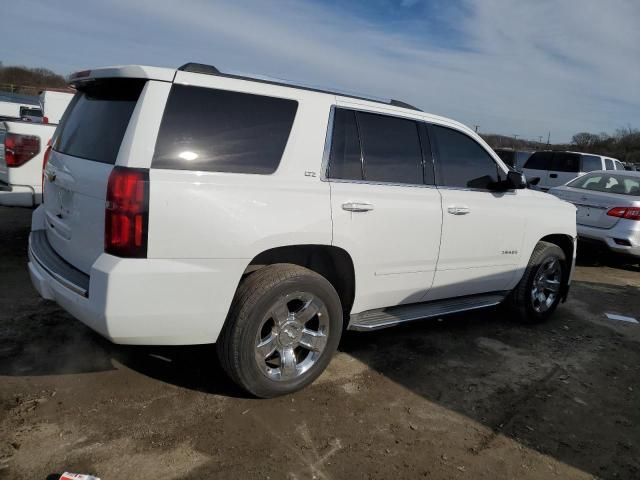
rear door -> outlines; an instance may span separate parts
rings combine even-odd
[[[581,163],[580,162],[580,155],[578,154],[567,152],[554,152],[552,157],[551,168],[546,182],[547,188],[563,185],[575,178],[579,175]]]
[[[104,227],[106,192],[109,175],[113,168],[135,108],[146,82],[140,79],[114,78],[94,80],[81,86],[66,112],[52,142],[52,150],[45,172],[43,198],[47,238],[55,251],[73,266],[88,274],[94,262],[104,249]]]
[[[434,177],[429,143],[424,124],[410,119],[342,108],[335,108],[327,175],[331,189],[331,206],[333,225],[333,243],[351,253],[357,271],[356,298],[353,308],[354,312],[419,301],[431,287],[439,251],[442,216],[440,194],[433,184]]]

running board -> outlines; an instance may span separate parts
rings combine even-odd
[[[509,292],[493,292],[493,293],[477,295],[420,303],[403,305],[366,311],[361,313],[351,315],[348,330],[359,331],[370,331],[390,327],[398,324],[416,320],[437,317],[450,314],[494,306],[499,304],[505,299]]]

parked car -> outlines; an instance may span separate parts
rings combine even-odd
[[[524,166],[523,172],[528,179],[541,178],[537,186],[540,190],[544,191],[556,186],[563,185],[573,179],[590,171],[603,170],[624,170],[622,163],[616,159],[599,155],[566,151],[538,151],[531,155]]]
[[[113,67],[80,72],[70,78],[78,91],[55,135],[45,171],[43,204],[34,212],[29,243],[29,269],[35,289],[114,343],[168,345],[216,343],[221,365],[233,380],[257,397],[270,397],[298,390],[313,381],[327,366],[344,329],[368,331],[409,321],[506,303],[518,319],[531,322],[546,320],[568,292],[575,252],[575,207],[552,196],[526,189],[523,176],[511,171],[475,132],[455,121],[422,112],[402,102],[374,100],[275,81],[225,74],[212,67],[189,63],[178,70],[140,66]]]
[[[640,172],[622,171],[595,171],[579,177],[565,185],[549,189],[550,193],[577,206],[577,231],[580,239],[590,241],[597,241],[613,251],[633,255],[640,258]]]
[[[42,118],[42,110],[40,106],[34,103],[33,104],[22,101],[0,100],[0,119],[22,119],[27,118],[38,121]]]
[[[38,110],[40,114],[40,119],[28,118],[0,121],[0,205],[6,206],[33,207],[41,203],[42,177],[42,167],[48,144],[65,109],[73,97],[73,93],[65,92],[44,90],[40,95],[41,106]]]
[[[503,161],[506,164],[510,167],[519,172],[522,172],[523,167],[527,160],[535,152],[529,151],[516,150],[511,148],[495,148],[494,150]]]

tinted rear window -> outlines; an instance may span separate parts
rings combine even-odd
[[[277,169],[291,131],[298,103],[293,100],[207,88],[173,85],[160,128],[152,166],[156,168],[242,173],[271,174]]]
[[[422,155],[417,123],[411,120],[388,116],[368,113],[359,112],[357,113],[364,163],[364,176],[366,181],[412,184],[423,184],[422,167]]]
[[[121,144],[132,114],[145,82],[139,79],[109,79],[92,82],[85,86],[77,93],[64,115],[53,142],[53,150],[73,156],[110,164],[115,164]]]
[[[576,173],[580,171],[580,155],[571,153],[561,152],[555,152],[553,156],[552,164],[550,170],[560,172],[576,172]]]
[[[21,107],[20,110],[20,116],[23,117],[27,116],[32,117],[39,117],[41,118],[43,116],[42,111],[38,108]]]
[[[355,113],[354,111],[342,109],[336,109],[334,119],[328,177],[337,179],[363,180],[362,172],[361,153],[357,127]]]
[[[581,176],[567,184],[570,187],[608,193],[612,193],[635,196],[640,196],[640,178],[628,176],[621,174],[597,173],[592,173],[587,175]]]

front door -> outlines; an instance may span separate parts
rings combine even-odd
[[[497,192],[490,189],[491,183],[498,181],[498,170],[502,170],[483,146],[463,132],[450,128],[432,125],[429,129],[435,149],[438,187],[442,196],[443,214],[442,238],[439,258],[433,286],[423,299],[430,300],[506,290],[511,287],[520,261],[525,227],[525,218],[522,212],[522,190],[513,190],[505,192]]]

